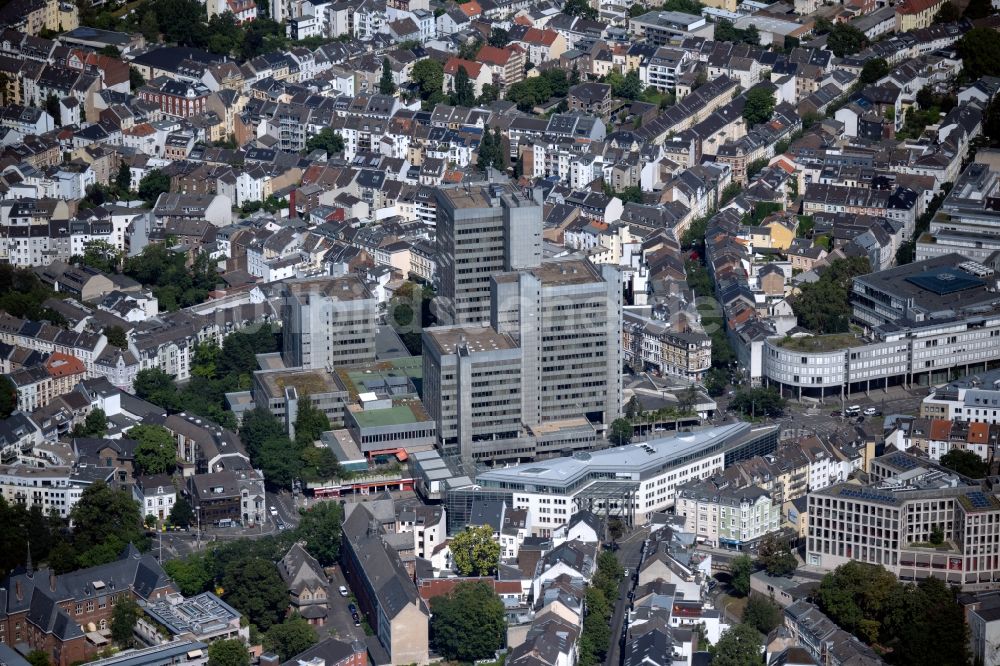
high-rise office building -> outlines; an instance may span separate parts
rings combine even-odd
[[[436,189],[437,207],[436,227],[440,285],[439,294],[439,315],[444,324],[477,324],[490,319],[490,279],[495,273],[537,267],[542,261],[542,208],[538,203],[511,186],[496,183]]]
[[[283,323],[283,360],[287,366],[320,369],[373,361],[375,357],[376,301],[364,282],[355,275],[337,277],[326,277],[292,280],[284,283],[282,311]]]
[[[545,262],[534,268],[494,275],[491,298],[491,323],[498,332],[509,334],[521,347],[523,387],[523,419],[526,424],[533,425],[582,416],[602,431],[621,413],[621,382],[622,282],[620,270],[610,265],[596,266],[586,259],[570,257]]]
[[[467,467],[476,461],[523,460],[594,447],[600,435],[621,411],[621,277],[614,267],[596,267],[585,259],[573,257],[541,263],[531,269],[495,274],[491,291],[491,323],[436,327],[423,331],[423,400],[429,414],[437,421],[439,444],[444,454],[460,457]]]

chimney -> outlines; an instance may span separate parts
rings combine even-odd
[[[21,581],[17,579],[15,586],[15,593],[17,601],[23,601],[23,593]]]
[[[50,589],[53,593],[56,591],[57,579],[54,570],[50,569],[50,574],[49,579]]]

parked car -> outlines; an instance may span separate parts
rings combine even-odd
[[[831,414],[832,417],[841,417],[843,414],[841,410],[834,410]]]
[[[349,594],[348,590],[345,586],[341,585],[340,587],[339,585],[339,592],[342,597],[347,597]]]
[[[357,614],[357,607],[352,603],[350,603],[348,607],[349,610],[352,615],[352,616]]]

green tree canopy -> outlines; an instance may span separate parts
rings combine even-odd
[[[967,76],[973,80],[988,76],[995,76],[1000,75],[1000,35],[992,28],[980,27],[975,28],[964,34],[960,40],[955,44],[962,59],[962,68]]]
[[[451,541],[451,550],[456,567],[462,576],[489,576],[495,573],[499,565],[500,547],[493,537],[493,529],[487,525],[467,527],[464,531],[457,534]]]
[[[608,438],[611,443],[617,446],[622,446],[630,443],[633,432],[633,427],[631,422],[625,418],[619,418],[612,421],[609,430]]]
[[[299,614],[294,614],[283,622],[272,626],[264,635],[263,644],[265,649],[278,655],[281,661],[285,662],[303,652],[316,643],[317,637],[314,628],[303,618]]]
[[[112,615],[111,630],[112,639],[117,645],[125,647],[133,644],[133,629],[141,615],[141,611],[135,601],[128,597],[118,599]]]
[[[759,594],[753,594],[749,598],[743,614],[742,622],[752,626],[765,635],[769,633],[782,623],[782,611],[773,601]]]
[[[421,99],[428,100],[435,94],[439,96],[443,93],[444,77],[443,66],[440,61],[430,58],[426,58],[414,64],[410,74],[411,81],[418,85],[419,92]]]
[[[169,559],[164,564],[164,570],[179,587],[183,595],[192,596],[210,589],[213,578],[213,574],[206,561],[206,554],[196,553],[183,558]]]
[[[300,540],[304,540],[306,549],[323,566],[330,566],[336,563],[339,555],[339,548],[341,540],[341,529],[343,517],[342,509],[337,501],[317,502],[309,509],[303,512],[297,531]]]
[[[730,407],[740,412],[745,416],[756,417],[767,416],[772,418],[782,415],[786,401],[774,387],[755,387],[753,388],[742,388],[737,391],[730,402]]]
[[[251,659],[249,651],[243,641],[239,639],[225,639],[215,641],[210,644],[208,650],[208,666],[250,666]]]
[[[329,127],[324,127],[320,132],[307,139],[306,146],[307,151],[321,150],[325,152],[329,155],[335,155],[341,153],[344,149],[344,141],[341,135]]]
[[[74,427],[72,434],[75,437],[97,438],[104,437],[107,431],[107,420],[105,412],[99,408],[95,408],[88,414],[83,423]]]
[[[800,324],[806,328],[819,334],[839,333],[848,332],[851,312],[848,296],[854,278],[872,272],[867,257],[852,257],[833,261],[815,282],[802,285],[800,292],[792,301],[793,310]]]
[[[761,540],[758,547],[758,555],[757,564],[766,570],[769,575],[776,576],[783,576],[791,574],[798,567],[798,562],[787,543],[779,539],[776,533],[768,533]]]
[[[140,424],[128,430],[128,436],[137,442],[134,454],[136,465],[143,474],[155,474],[172,473],[176,465],[176,442],[170,432],[164,426],[149,424]]]
[[[492,588],[481,582],[461,582],[447,595],[430,598],[431,620],[431,641],[436,651],[447,659],[465,662],[492,658],[497,650],[503,647],[506,637],[506,619],[504,605]]]
[[[562,11],[565,14],[572,16],[579,16],[586,19],[595,20],[598,18],[598,11],[586,0],[567,0],[564,5]]]
[[[308,446],[312,446],[315,441],[319,440],[323,432],[330,430],[330,423],[326,414],[314,406],[308,395],[303,395],[298,402],[298,409],[295,424],[295,438],[297,445],[301,448]]]
[[[260,557],[251,557],[239,563],[227,567],[222,582],[225,600],[235,608],[246,615],[250,623],[265,632],[280,621],[288,606],[288,597],[286,588],[273,562]]]
[[[101,481],[86,488],[69,515],[74,526],[72,539],[78,565],[82,567],[95,566],[116,560],[130,542],[143,551],[148,543],[139,506],[128,492],[110,487]]]
[[[864,85],[874,83],[889,73],[890,69],[887,61],[883,58],[872,58],[865,62],[860,75],[860,82]],[[952,4],[949,2],[945,2],[946,5]]]
[[[453,79],[453,90],[451,96],[451,103],[455,106],[472,107],[475,103],[475,90],[473,82],[470,79],[467,71],[464,66],[459,66]]]
[[[818,602],[823,611],[842,628],[868,643],[877,642],[890,597],[897,583],[896,577],[882,567],[853,561],[841,566],[822,580],[818,593]]]
[[[50,666],[51,662],[48,653],[42,650],[36,649],[29,652],[24,659],[32,666]]]
[[[11,413],[17,409],[17,402],[18,396],[16,387],[7,375],[0,375],[0,417],[5,419],[11,415]]]
[[[827,47],[838,58],[857,53],[864,48],[868,46],[869,42],[865,34],[850,24],[843,22],[837,22],[828,34],[827,41]]]
[[[727,630],[720,638],[715,647],[715,652],[712,661],[712,666],[759,666],[763,660],[761,651],[762,643],[760,635],[755,627],[748,624],[744,623],[733,626]]]
[[[746,101],[743,112],[743,117],[749,126],[754,126],[769,120],[774,110],[776,102],[774,93],[766,87],[762,85],[758,85],[747,92]]]
[[[195,522],[195,516],[191,505],[187,499],[182,496],[178,496],[169,514],[169,524],[180,527],[188,527]]]
[[[155,203],[160,194],[169,192],[171,183],[169,177],[158,169],[152,169],[144,175],[140,181],[138,193],[139,197],[145,201],[150,206]]]
[[[749,594],[750,590],[750,576],[754,570],[754,563],[748,555],[742,554],[735,557],[730,563],[731,581],[731,585],[735,593],[740,596],[745,596]]]
[[[394,95],[396,91],[396,85],[393,78],[393,74],[389,59],[385,56],[382,61],[382,69],[379,84],[379,93],[386,95]]]
[[[104,333],[108,341],[109,345],[122,349],[126,349],[128,347],[128,343],[125,330],[120,326],[110,326],[104,329]]]
[[[946,467],[971,478],[978,479],[986,477],[989,472],[989,465],[982,458],[972,451],[957,449],[952,449],[941,457],[940,463]]]

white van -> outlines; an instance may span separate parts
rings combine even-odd
[[[861,409],[859,405],[854,405],[847,407],[844,411],[844,415],[848,417],[858,416],[861,412]]]

